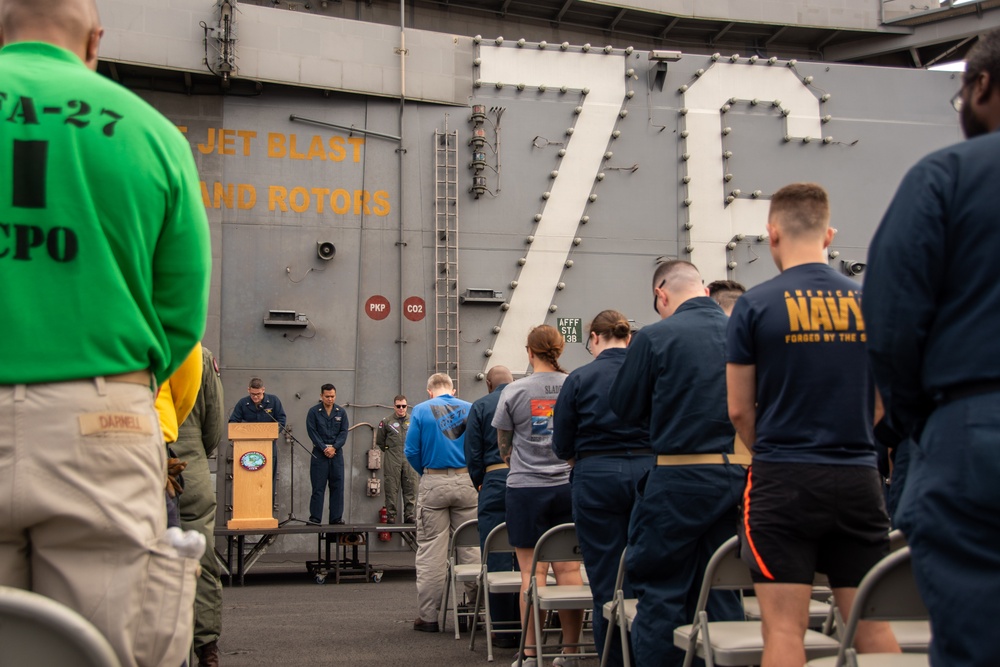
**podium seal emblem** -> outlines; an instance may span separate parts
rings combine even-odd
[[[240,464],[242,468],[248,471],[256,471],[263,467],[267,461],[266,457],[262,452],[256,451],[249,451],[240,456]]]

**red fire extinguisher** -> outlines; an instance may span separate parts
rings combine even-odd
[[[384,505],[379,512],[379,523],[384,524],[388,524],[388,513],[387,509]],[[384,531],[380,531],[377,536],[379,541],[384,542],[388,542],[391,538],[391,533]]]

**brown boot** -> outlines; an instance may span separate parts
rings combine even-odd
[[[219,667],[220,663],[218,646],[215,640],[195,650],[199,660],[198,667]]]

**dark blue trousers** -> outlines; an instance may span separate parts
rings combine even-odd
[[[334,458],[327,458],[321,453],[311,458],[310,471],[312,490],[310,501],[310,518],[320,522],[322,521],[325,490],[329,488],[329,523],[343,519],[344,501],[343,485],[344,477],[344,451],[340,450]]]
[[[897,512],[905,485],[909,466],[910,451],[913,446],[911,438],[906,438],[896,446],[887,500],[887,508],[893,528],[898,527],[896,517]]]
[[[574,522],[594,600],[593,633],[598,654],[602,653],[608,628],[601,611],[604,604],[612,599],[620,557],[627,543],[629,522],[636,495],[636,487],[641,478],[652,468],[654,456],[608,456],[600,455],[578,459],[571,475]],[[617,667],[623,666],[620,639],[614,639],[608,664]],[[635,597],[627,576],[622,586],[626,598]]]
[[[636,667],[678,667],[683,664],[684,653],[673,645],[674,628],[692,623],[703,576],[710,557],[721,544],[736,534],[739,504],[746,478],[744,468],[733,465],[700,465],[695,466],[655,467],[639,485],[638,496],[629,527],[627,571],[638,600],[637,616],[632,628],[632,644]],[[738,595],[730,591],[714,591],[708,600],[707,613],[711,621],[742,620],[744,616]]]
[[[498,525],[505,521],[506,511],[506,480],[509,469],[500,469],[486,473],[479,493],[478,510],[480,545],[484,546],[487,535]],[[489,601],[492,621],[520,621],[517,594],[491,594]],[[490,555],[487,565],[490,571],[510,571],[519,569],[514,554],[504,553]],[[512,626],[500,626],[508,628]]]
[[[1000,394],[994,393],[957,400],[933,411],[918,442],[909,441],[909,469],[897,517],[899,526],[908,537],[918,589],[930,613],[933,632],[930,656],[933,667],[983,667],[1000,665],[1000,645],[995,639],[997,620],[1000,616]]]

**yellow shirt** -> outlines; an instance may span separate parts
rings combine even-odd
[[[155,404],[166,444],[176,441],[179,428],[194,407],[200,389],[203,366],[201,345],[198,343],[180,366],[160,388]]]

